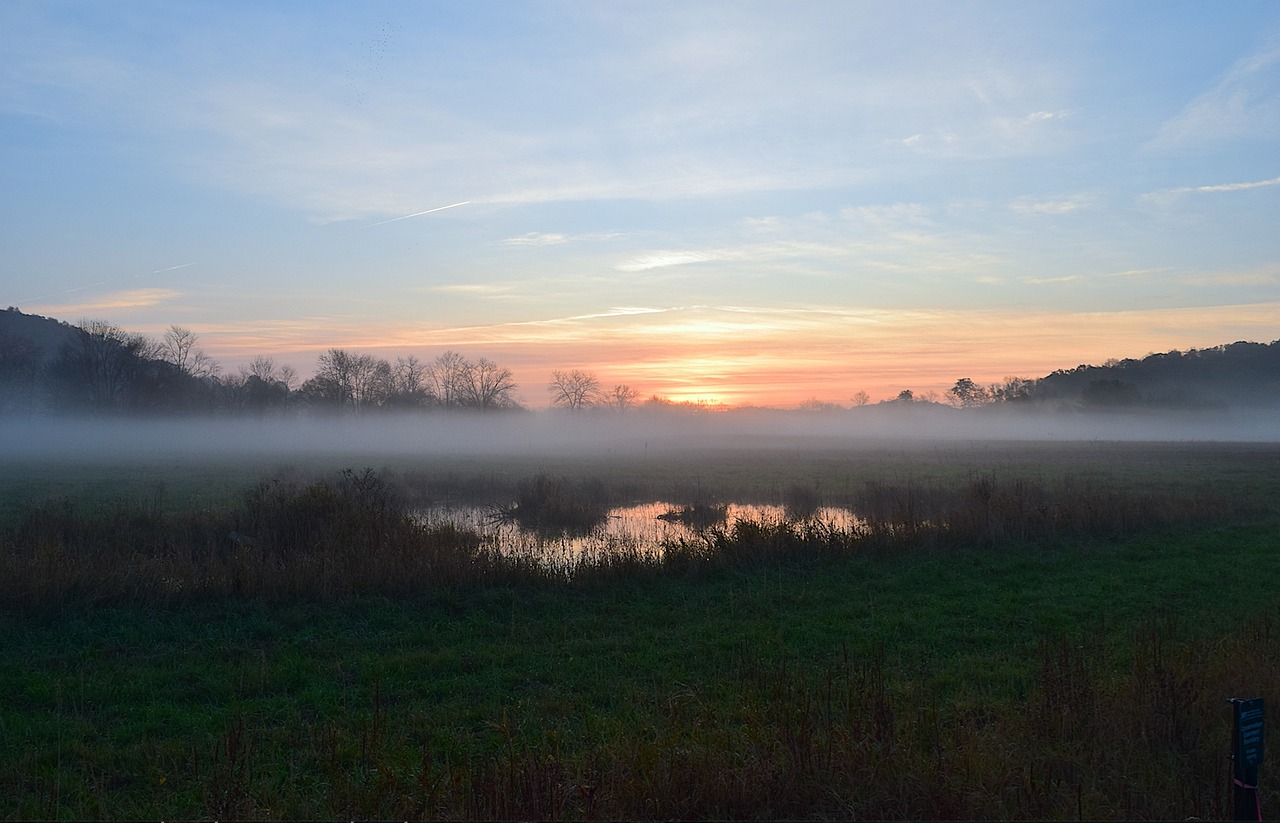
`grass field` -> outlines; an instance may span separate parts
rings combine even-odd
[[[502,498],[535,472],[598,479],[619,498],[779,499],[794,484],[812,485],[829,502],[881,506],[883,531],[860,538],[732,526],[655,564],[631,560],[567,579],[476,557],[462,538],[403,531],[367,492],[331,477],[344,461],[315,456],[286,467],[243,461],[6,464],[5,605],[0,627],[0,814],[9,818],[312,817],[638,818],[811,817],[1068,818],[1220,818],[1228,814],[1229,696],[1280,698],[1280,447],[1243,444],[872,444],[850,447],[563,458],[399,459],[376,455],[368,461],[401,497]],[[219,535],[251,515],[278,536],[260,562],[217,560]],[[293,479],[288,492],[243,503],[245,490],[269,475]],[[1261,773],[1263,812],[1280,808],[1274,758]],[[152,584],[181,572],[208,584],[162,594]],[[338,585],[371,564],[388,570],[358,586]],[[321,532],[301,528],[305,515],[324,518]],[[154,578],[136,570],[171,560]],[[423,545],[436,565],[419,564]]]

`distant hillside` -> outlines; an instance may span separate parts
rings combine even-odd
[[[1036,381],[1032,394],[1036,401],[1079,404],[1083,408],[1118,408],[1142,406],[1164,408],[1199,408],[1280,406],[1280,340],[1269,344],[1241,342],[1204,349],[1153,354],[1141,359],[1112,360],[1102,365],[1082,365],[1070,370],[1060,370]]]
[[[15,308],[11,307],[0,312],[0,342],[7,337],[32,344],[39,350],[41,361],[46,364],[56,357],[59,350],[66,341],[79,332],[78,328],[64,322],[42,316],[25,314]]]

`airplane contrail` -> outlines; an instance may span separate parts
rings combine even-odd
[[[27,299],[24,303],[33,303],[101,286],[122,282],[124,278],[114,278],[74,287],[55,292],[45,294]],[[197,265],[193,262],[164,268],[151,271],[152,274],[168,272]]]
[[[372,227],[384,225],[389,223],[420,216],[453,208],[469,204],[471,201],[461,201],[461,202],[434,208],[423,211],[386,220],[371,224],[365,227]]]
[[[26,303],[34,303],[56,297],[108,284],[114,281],[110,280],[105,280],[71,288],[30,298],[21,302]]]

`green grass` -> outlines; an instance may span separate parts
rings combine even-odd
[[[823,490],[844,471],[853,491],[870,478],[943,490],[993,470],[997,491],[1014,490],[1017,477],[1070,478],[1108,494],[1178,502],[1209,483],[1248,507],[1117,531],[936,543],[933,548],[836,551],[767,534],[725,532],[720,552],[704,562],[586,575],[575,583],[521,574],[430,586],[393,596],[217,596],[149,602],[143,590],[104,607],[81,595],[0,615],[0,817],[16,818],[665,817],[852,817],[1213,818],[1225,815],[1230,695],[1280,700],[1280,518],[1274,450],[1180,446],[1115,449],[1085,444],[973,455],[912,453],[899,465],[888,452],[838,464],[813,453],[757,460],[757,490],[785,489],[806,470]],[[750,460],[723,454],[703,464],[726,475],[699,482],[705,494],[745,488]],[[1280,777],[1273,757],[1262,768],[1263,810],[1278,809]],[[614,467],[604,483],[659,484],[658,477]],[[537,468],[588,478],[601,466],[567,463]],[[106,493],[76,466],[64,488]],[[488,477],[444,466],[429,469],[436,478]]]
[[[67,497],[80,500],[155,499],[169,512],[236,501],[244,489],[266,477],[306,479],[329,476],[340,469],[371,467],[430,498],[472,502],[515,502],[521,482],[538,474],[602,480],[618,498],[694,500],[706,497],[743,502],[782,502],[793,486],[815,488],[828,504],[844,504],[867,483],[954,482],[975,474],[993,474],[1006,479],[1071,477],[1131,489],[1204,488],[1256,498],[1259,485],[1280,474],[1280,444],[1182,443],[939,441],[894,442],[827,438],[771,445],[747,441],[738,452],[721,446],[664,451],[656,446],[643,454],[581,455],[430,456],[371,454],[363,458],[318,452],[286,458],[234,456],[36,460],[0,457],[0,519],[11,516],[29,502]]]
[[[300,816],[382,815],[407,811],[375,791],[380,768],[419,769],[423,750],[444,770],[502,761],[506,747],[588,762],[602,745],[622,746],[636,731],[691,736],[703,745],[718,725],[727,734],[740,724],[744,691],[758,690],[786,671],[791,689],[819,682],[835,660],[883,661],[889,693],[907,703],[933,706],[944,724],[975,710],[1006,717],[1034,692],[1040,644],[1063,636],[1107,648],[1122,672],[1143,626],[1165,625],[1169,644],[1220,640],[1259,615],[1277,618],[1275,587],[1259,584],[1259,570],[1277,571],[1275,533],[1241,526],[1083,546],[971,551],[892,559],[855,559],[713,575],[693,581],[654,579],[574,590],[489,588],[395,601],[377,598],[272,607],[258,601],[201,604],[179,610],[134,608],[72,610],[40,619],[7,618],[1,623],[4,765],[0,773],[4,817]],[[239,728],[252,772],[231,775],[226,745]],[[220,809],[210,793],[219,781],[241,780],[235,805]],[[1271,696],[1275,683],[1240,683]],[[1221,751],[1225,738],[1204,743]]]

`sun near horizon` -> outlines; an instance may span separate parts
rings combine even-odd
[[[1268,1],[1181,7],[1094,3],[1057,7],[925,2],[672,3],[564,4],[276,5],[270,12],[247,0],[167,6],[125,0],[110,7],[72,2],[0,4],[0,145],[5,153],[0,278],[4,304],[73,323],[92,318],[157,337],[172,324],[191,329],[226,372],[267,355],[308,376],[328,348],[429,360],[450,349],[512,369],[522,404],[543,407],[553,370],[586,369],[602,382],[681,402],[782,407],[944,391],[963,376],[983,384],[1118,358],[1280,337],[1280,165],[1280,7]]]

